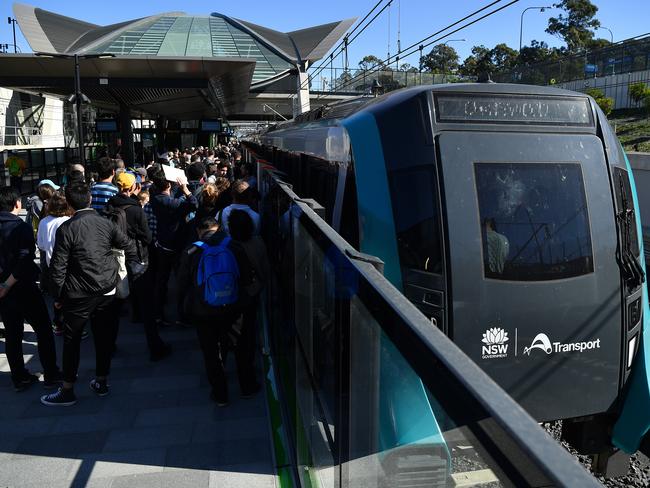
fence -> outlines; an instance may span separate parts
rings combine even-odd
[[[414,71],[384,70],[373,71],[369,70],[357,70],[353,72],[339,68],[324,69],[315,76],[309,75],[310,92],[335,93],[349,93],[360,94],[372,92],[373,88],[385,92],[405,87],[463,81],[473,81],[474,78]]]
[[[646,70],[650,70],[650,35],[645,34],[636,38],[626,40],[597,50],[587,51],[571,56],[565,56],[553,61],[531,65],[519,66],[510,72],[495,74],[493,78],[498,82],[509,82],[542,85],[554,84],[605,76]]]
[[[319,217],[320,206],[315,202],[302,200],[270,170],[259,170],[263,232],[275,274],[269,289],[266,325],[276,383],[275,393],[284,405],[284,433],[295,478],[302,487],[349,488],[464,486],[600,486],[561,446],[551,439],[522,409],[382,276],[380,260],[359,254]]]

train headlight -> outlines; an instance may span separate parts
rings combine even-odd
[[[636,346],[638,334],[636,334],[628,341],[627,362],[627,369],[630,369],[633,362],[634,356],[636,350]]]

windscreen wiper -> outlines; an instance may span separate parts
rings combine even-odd
[[[622,171],[619,175],[619,189],[621,197],[621,209],[617,214],[617,220],[621,231],[622,247],[619,263],[623,274],[624,279],[630,289],[634,289],[641,285],[645,280],[645,273],[636,255],[632,249],[632,238],[631,240],[632,225],[636,225],[634,209],[629,206],[629,202],[623,178]]]

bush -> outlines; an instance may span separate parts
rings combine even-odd
[[[640,82],[629,85],[629,95],[632,100],[637,103],[644,101],[644,103],[650,93],[650,89],[643,82]]]
[[[614,98],[605,97],[604,93],[599,89],[595,88],[591,88],[586,90],[586,94],[594,98],[594,99],[601,109],[605,114],[605,115],[609,115],[612,111],[614,107]]]

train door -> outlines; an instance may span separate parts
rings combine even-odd
[[[430,163],[397,169],[389,171],[389,183],[396,236],[402,279],[403,293],[433,322],[431,323],[448,334],[446,315],[446,282],[444,277],[443,244],[441,233],[440,202],[435,164]]]
[[[437,137],[443,182],[451,276],[449,282],[453,309],[450,314],[450,334],[455,342],[538,420],[574,417],[607,411],[618,395],[621,354],[621,303],[620,274],[616,259],[616,228],[608,172],[601,142],[595,135],[509,132],[445,131]]]

